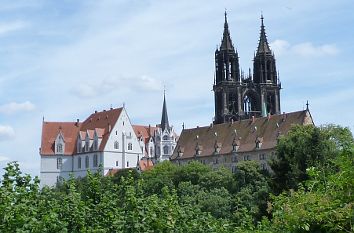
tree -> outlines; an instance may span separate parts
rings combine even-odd
[[[311,126],[313,125],[301,126],[297,125],[292,128],[287,135],[280,138],[276,148],[276,158],[275,158],[269,162],[274,173],[273,176],[273,191],[278,194],[282,192],[283,190],[296,189],[299,183],[308,179],[308,174],[306,173],[306,169],[312,166],[319,166],[325,169],[331,169],[332,165],[331,160],[342,150],[353,144],[353,138],[349,130],[349,129],[331,125],[320,127]]]

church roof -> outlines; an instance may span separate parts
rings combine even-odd
[[[224,27],[222,43],[221,42],[220,50],[229,50],[234,51],[234,46],[233,46],[229,30],[228,25],[227,18],[227,14],[225,11],[225,18]]]
[[[262,53],[271,53],[271,50],[268,43],[265,31],[265,28],[263,20],[264,20],[263,15],[261,17],[261,26],[260,37],[258,46],[257,50],[257,54]]]
[[[256,150],[257,142],[262,144],[260,149],[273,149],[276,145],[278,136],[287,134],[291,127],[296,124],[304,125],[305,124],[313,124],[313,122],[308,110],[276,115],[271,115],[267,117],[255,118],[220,124],[183,130],[178,141],[176,148],[170,160],[179,159],[190,159],[196,157],[196,148],[202,148],[199,157],[214,155],[215,149],[215,145],[217,145],[219,150],[219,154],[228,154],[232,152],[233,148],[233,144],[237,144],[238,148],[237,152],[250,152]],[[183,151],[183,155],[178,156],[178,151]]]
[[[164,94],[163,107],[162,111],[161,126],[163,132],[165,129],[169,129],[170,128],[169,124],[167,110],[166,101],[165,92]]]

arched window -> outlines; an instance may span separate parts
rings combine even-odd
[[[150,147],[150,154],[152,157],[153,153],[153,147]]]
[[[114,149],[119,149],[119,143],[120,142],[116,141],[114,143]]]
[[[244,101],[244,109],[243,109],[245,113],[251,112],[252,111],[252,107],[250,98],[247,96],[245,96]]]
[[[168,140],[168,136],[166,135],[164,135],[163,138],[163,140]]]
[[[128,150],[132,150],[132,143],[128,143]]]
[[[81,162],[81,157],[78,157],[78,169],[81,169],[81,165],[82,161]]]
[[[164,153],[166,156],[169,152],[169,147],[168,146],[164,146],[163,151],[164,149]]]
[[[89,158],[87,155],[85,158],[85,167],[88,168],[89,168]]]

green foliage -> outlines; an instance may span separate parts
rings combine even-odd
[[[224,168],[215,169],[197,162],[192,162],[184,166],[178,166],[168,162],[160,163],[150,170],[141,174],[133,170],[126,170],[111,177],[103,177],[101,171],[94,173],[89,172],[85,178],[77,179],[71,178],[62,182],[56,187],[39,189],[39,179],[22,174],[16,162],[9,163],[0,185],[0,232],[156,232],[256,232],[260,233],[277,232],[353,232],[354,148],[353,137],[348,129],[331,125],[318,128],[310,126],[293,128],[289,135],[280,139],[277,151],[277,158],[271,163],[275,173],[270,176],[261,171],[258,163],[253,161],[238,162],[235,174]],[[270,183],[276,191],[272,193]]]
[[[343,150],[347,150],[353,143],[353,138],[349,129],[331,125],[320,127],[315,127],[311,125],[305,126],[301,126],[297,125],[292,128],[286,137],[280,137],[277,147],[277,157],[270,162],[270,166],[274,172],[273,181],[273,188],[276,193],[281,193],[283,190],[296,189],[298,184],[308,179],[307,168],[314,166],[316,167],[320,167],[326,170],[333,168],[332,160]]]

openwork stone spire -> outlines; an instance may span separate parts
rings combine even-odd
[[[222,42],[220,48],[220,50],[229,50],[234,51],[234,49],[231,38],[228,26],[227,18],[227,14],[225,10],[225,16],[224,29]]]
[[[267,39],[266,35],[265,28],[263,20],[264,20],[263,15],[261,15],[261,27],[259,43],[257,51],[257,54],[264,53],[271,53],[271,52]]]

